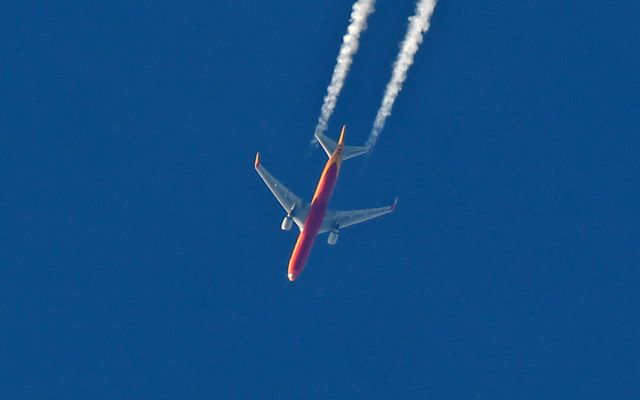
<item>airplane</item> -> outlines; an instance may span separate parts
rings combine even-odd
[[[256,153],[255,169],[283,208],[287,213],[281,224],[281,229],[288,232],[291,228],[294,221],[300,232],[289,262],[287,276],[290,282],[296,280],[302,272],[318,234],[329,232],[327,240],[329,245],[336,245],[340,229],[345,228],[381,216],[394,211],[397,205],[397,197],[391,206],[377,208],[347,211],[335,211],[327,208],[340,172],[342,161],[367,153],[369,146],[344,146],[344,139],[346,126],[343,126],[337,143],[322,133],[316,133],[316,137],[329,159],[324,167],[311,202],[307,203],[288,189],[268,172],[261,164],[260,153]]]

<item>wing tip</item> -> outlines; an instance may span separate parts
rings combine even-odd
[[[259,168],[260,164],[260,154],[258,151],[256,154],[255,162],[254,164],[256,169]]]
[[[398,202],[398,198],[397,196],[394,200],[393,204],[391,206],[391,211],[394,211],[396,209]]]

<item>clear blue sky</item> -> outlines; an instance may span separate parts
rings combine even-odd
[[[343,231],[335,248],[319,240],[302,277],[292,285],[286,278],[286,267],[296,234],[278,230],[283,213],[252,167],[258,149],[267,168],[301,196],[310,197],[326,156],[308,146],[350,12],[351,1],[218,1],[10,2],[2,6],[0,77],[0,162],[3,192],[0,198],[0,397],[10,399],[347,399],[362,398],[469,399],[640,399],[638,312],[639,264],[640,5],[635,1],[441,1],[399,99],[371,158],[346,162],[331,207],[344,209],[380,206],[400,197],[397,213]],[[342,122],[348,124],[347,142],[358,145],[366,140],[414,3],[409,0],[379,0],[330,124],[329,134],[335,137]]]

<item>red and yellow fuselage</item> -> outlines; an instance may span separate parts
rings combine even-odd
[[[310,205],[309,212],[296,242],[288,267],[288,280],[293,281],[301,274],[310,254],[311,250],[323,221],[331,197],[337,181],[341,166],[342,160],[343,143],[345,127],[343,127],[339,138],[338,145],[336,149],[327,162],[323,170]]]

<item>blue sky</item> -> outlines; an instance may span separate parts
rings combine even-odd
[[[586,2],[441,1],[392,114],[371,157],[346,162],[331,205],[341,209],[382,206],[399,196],[398,211],[375,222],[343,230],[337,246],[329,247],[321,236],[300,279],[291,285],[285,271],[296,234],[278,230],[283,213],[253,169],[254,152],[261,151],[265,167],[301,196],[310,198],[326,156],[308,146],[350,12],[351,2],[205,2],[15,2],[3,6],[0,120],[0,157],[3,183],[0,254],[4,277],[0,282],[0,393],[8,398],[94,399],[219,398],[357,398],[518,399],[563,398],[633,399],[640,397],[638,361],[639,169],[639,6],[636,1]],[[328,128],[331,136],[346,122],[348,144],[366,141],[414,2],[379,0]]]

